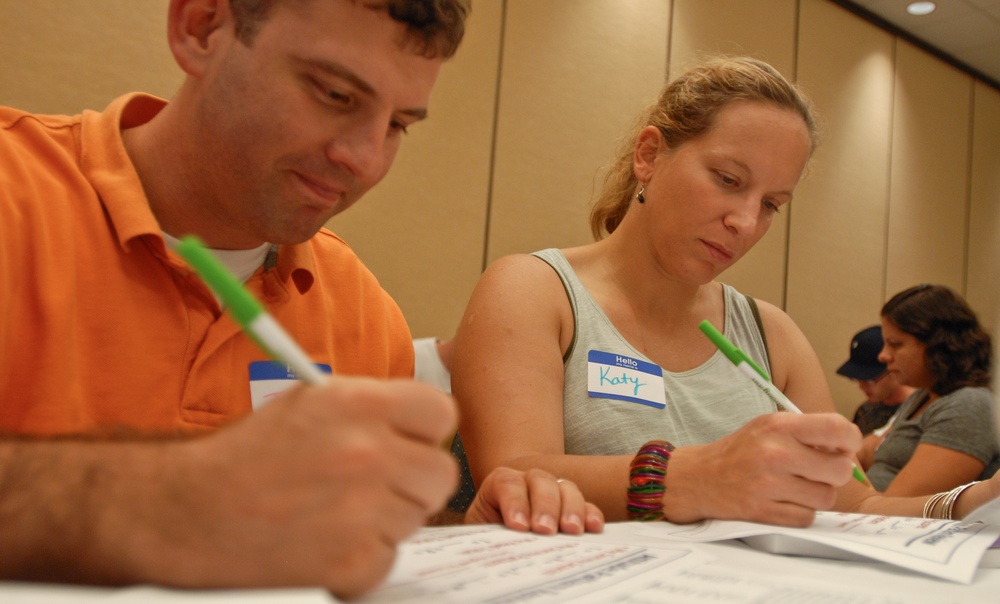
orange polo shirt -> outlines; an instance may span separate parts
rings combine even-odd
[[[267,356],[222,312],[211,293],[178,255],[167,249],[121,140],[120,130],[147,122],[166,104],[162,100],[134,93],[117,99],[102,113],[89,111],[77,116],[40,116],[0,107],[0,432],[34,435],[105,433],[110,431],[180,433],[215,427],[251,412],[248,365]],[[336,374],[383,378],[413,376],[412,340],[401,311],[343,240],[323,229],[307,243],[279,248],[275,267],[258,270],[245,284],[316,362],[329,364]]]

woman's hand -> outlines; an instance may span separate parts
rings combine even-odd
[[[584,532],[601,532],[604,525],[604,515],[594,504],[585,501],[581,492],[572,481],[558,479],[548,472],[537,469],[521,471],[500,467],[490,473],[478,488],[476,497],[466,514],[465,523],[470,524],[501,523],[513,530],[530,531],[541,534],[553,534],[560,531],[569,534],[580,534]]]

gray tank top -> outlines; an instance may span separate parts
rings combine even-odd
[[[678,373],[662,370],[624,339],[583,285],[560,250],[546,249],[533,254],[553,267],[563,283],[574,313],[574,338],[564,358],[564,425],[565,453],[573,455],[616,455],[633,454],[647,441],[657,439],[667,440],[676,446],[688,446],[712,442],[734,431],[756,416],[777,411],[773,402],[761,392],[719,350],[698,368]],[[607,355],[624,362],[661,371],[664,393],[663,404],[625,400],[592,392],[593,380]],[[723,285],[725,310],[724,335],[770,375],[770,368],[763,340],[746,297],[727,285]],[[649,383],[658,387],[658,379],[653,374],[649,374]]]

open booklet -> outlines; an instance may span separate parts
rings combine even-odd
[[[1000,526],[1000,497],[975,510],[964,519],[963,522],[981,522],[995,526]],[[980,563],[980,567],[995,568],[1000,568],[1000,537],[998,537],[985,553]]]
[[[933,576],[968,584],[979,566],[995,566],[1000,556],[986,555],[997,542],[1000,535],[1000,498],[982,507],[963,521],[827,512],[818,512],[814,524],[807,528],[790,528],[748,522],[709,520],[687,525],[660,523],[651,527],[642,526],[643,534],[675,542],[706,542],[740,539],[752,547],[772,553],[860,561],[879,561]]]
[[[426,528],[402,544],[394,570],[380,588],[356,601],[360,604],[420,603],[435,604],[486,602],[493,604],[581,604],[672,602],[725,602],[729,604],[750,604],[762,602],[806,602],[829,604],[869,604],[932,603],[978,596],[983,590],[947,582],[944,590],[933,581],[917,578],[933,595],[909,593],[901,600],[899,577],[876,575],[876,584],[860,585],[842,579],[849,569],[810,567],[806,559],[795,561],[793,572],[761,572],[759,560],[765,553],[711,543],[674,544],[638,535],[635,531],[662,523],[609,523],[602,534],[578,536],[544,536],[508,530],[496,525],[441,527]]]

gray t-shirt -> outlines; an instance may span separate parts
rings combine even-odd
[[[756,416],[777,411],[774,403],[751,383],[721,352],[717,351],[700,366],[685,372],[671,372],[660,369],[623,337],[583,285],[559,249],[547,249],[534,254],[552,266],[563,282],[574,313],[574,339],[564,359],[564,427],[565,453],[573,455],[615,455],[634,454],[646,442],[656,439],[666,440],[678,447],[712,442],[734,431]],[[599,394],[592,395],[590,377],[596,363],[594,355],[624,359],[626,363],[648,364],[662,371],[662,381],[647,373],[649,386],[657,388],[664,404],[661,408],[650,401],[656,396],[639,396],[640,401]],[[724,284],[725,321],[723,334],[770,374],[764,342],[746,297]]]
[[[902,403],[895,422],[876,452],[874,461],[867,474],[874,487],[879,491],[884,491],[910,459],[919,444],[927,443],[965,453],[985,463],[985,468],[979,479],[989,479],[1000,467],[1000,450],[994,430],[993,412],[994,396],[989,389],[981,387],[965,387],[939,398],[914,419],[910,416],[928,399],[929,393],[922,389],[916,391]]]

